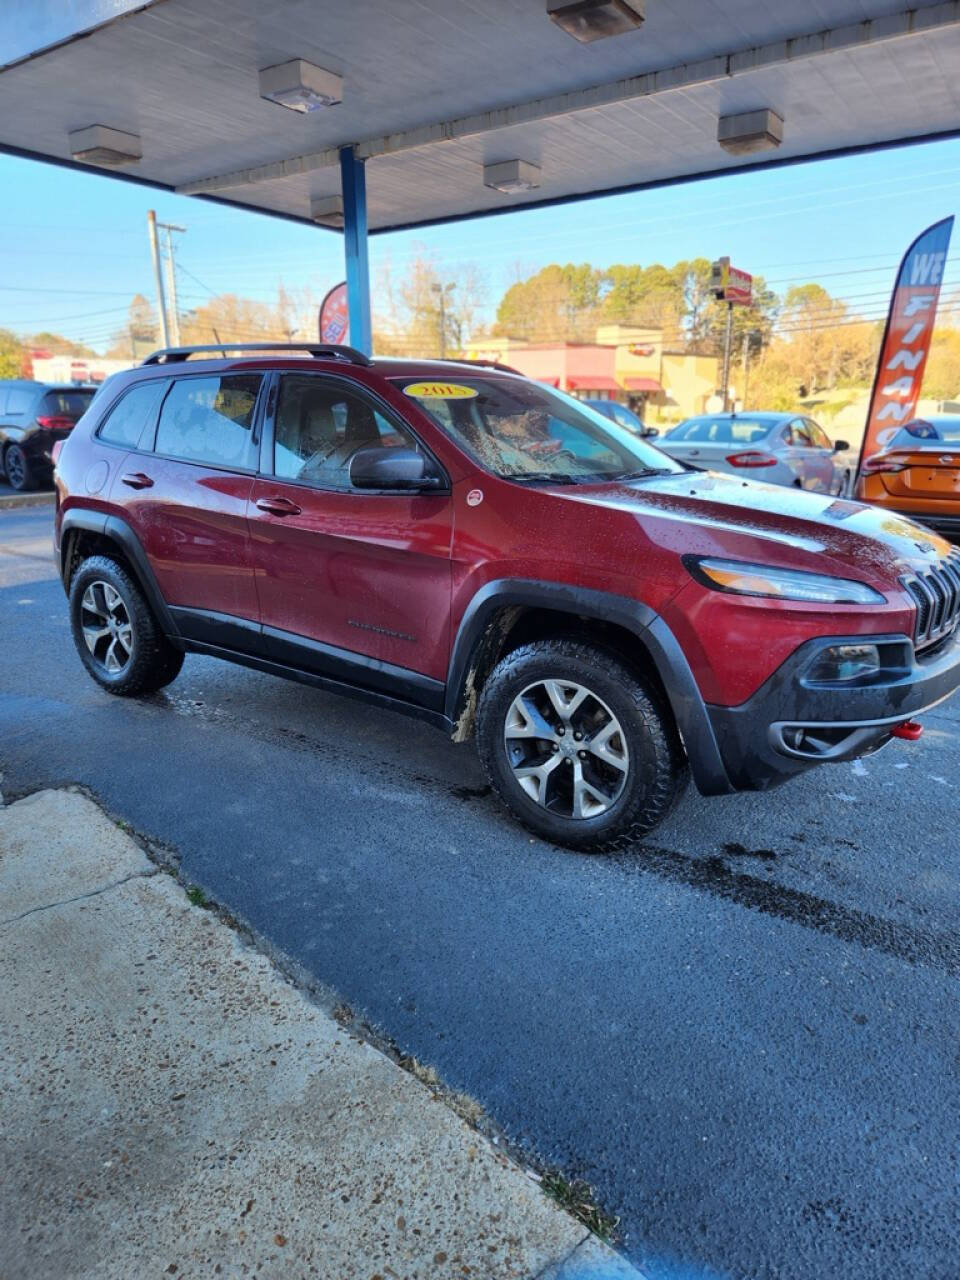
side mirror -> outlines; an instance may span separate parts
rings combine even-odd
[[[660,433],[658,428],[650,426],[643,426],[641,433],[642,439],[651,439],[659,437]]]
[[[384,446],[361,448],[352,456],[349,466],[350,482],[355,488],[385,490],[418,490],[439,488],[442,484],[440,477],[426,472],[426,458],[415,450]]]
[[[843,452],[849,449],[849,445],[848,442],[842,440],[838,440],[834,443],[833,452],[836,453]]]

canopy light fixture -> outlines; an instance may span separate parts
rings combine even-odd
[[[343,77],[338,73],[318,67],[302,59],[294,59],[287,62],[262,69],[259,73],[259,89],[261,97],[298,112],[305,113],[338,104],[343,100]]]
[[[141,138],[137,135],[97,124],[69,133],[68,139],[73,159],[85,163],[107,167],[118,167],[138,163],[142,156]]]
[[[312,198],[310,215],[313,222],[338,229],[344,228],[344,213],[342,196],[338,195]]]
[[[645,0],[547,0],[547,13],[551,20],[579,42],[586,43],[611,36],[620,35],[640,27],[645,20]]]
[[[541,178],[540,166],[518,159],[485,165],[483,171],[483,181],[485,186],[507,194],[511,194],[539,188]]]
[[[744,155],[779,147],[783,141],[784,119],[771,109],[761,109],[755,111],[720,117],[718,123],[718,142],[722,148],[734,155]]]

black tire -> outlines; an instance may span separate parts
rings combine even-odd
[[[478,708],[476,738],[479,755],[492,785],[510,810],[531,830],[556,843],[583,850],[610,851],[627,848],[666,818],[684,791],[689,777],[686,757],[671,715],[652,686],[612,652],[572,638],[532,642],[510,653],[497,666],[484,684]],[[622,729],[627,764],[625,779],[616,783],[622,789],[604,813],[579,817],[552,810],[527,793],[514,773],[504,736],[514,700],[540,681],[558,681],[587,689],[598,716],[610,712]],[[572,779],[576,761],[560,761],[554,790],[563,788],[563,769],[569,768]],[[550,746],[550,751],[570,752],[569,737],[565,747]],[[586,760],[582,772],[596,762]],[[583,759],[584,751],[573,749]]]
[[[30,463],[21,447],[16,444],[9,444],[4,455],[4,468],[8,482],[13,489],[19,492],[25,492],[30,490],[34,487],[35,479]]]
[[[126,568],[109,557],[95,556],[83,561],[72,578],[69,597],[71,630],[80,658],[90,675],[106,691],[119,696],[134,696],[152,693],[166,686],[178,675],[185,656],[173,647],[164,636],[141,590]],[[129,628],[130,645],[115,650],[116,654],[127,654],[119,671],[108,670],[104,654],[117,634],[105,635],[92,652],[85,636],[84,623],[93,631],[100,615],[109,624],[109,617],[89,611],[84,601],[100,602],[98,607],[105,609],[103,588],[112,588],[121,602],[113,616],[115,626],[120,618],[124,633]]]

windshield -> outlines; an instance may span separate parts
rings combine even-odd
[[[707,443],[752,445],[764,439],[770,432],[775,424],[769,420],[740,418],[713,418],[706,417],[687,420],[668,432],[665,440]]]
[[[601,482],[683,470],[677,463],[630,432],[566,394],[520,378],[456,376],[447,381],[405,379],[398,385],[448,434],[483,467],[503,477],[516,480],[567,483]]]

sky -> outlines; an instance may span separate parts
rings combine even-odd
[[[549,262],[672,264],[684,258],[729,256],[735,266],[764,277],[777,292],[816,279],[867,319],[883,318],[898,261],[916,233],[960,207],[960,140],[948,140],[862,155],[718,177],[679,186],[370,237],[371,273],[374,283],[385,261],[397,277],[412,258],[429,255],[443,275],[473,264],[484,280],[489,320],[499,298],[519,272],[530,274]],[[128,302],[136,291],[154,298],[146,215],[154,207],[159,220],[188,228],[177,240],[178,279],[182,311],[226,291],[273,302],[279,283],[296,290],[308,285],[318,296],[343,277],[341,237],[328,231],[29,160],[0,156],[0,327],[23,333],[54,331],[103,351],[125,321]],[[960,284],[960,231],[945,278],[947,289]],[[368,185],[376,180],[375,164],[370,166]]]

